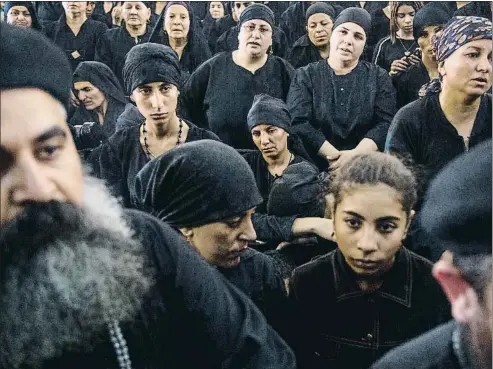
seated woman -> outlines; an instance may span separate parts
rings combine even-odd
[[[289,286],[289,297],[293,304],[294,314],[290,321],[296,328],[291,333],[291,346],[296,353],[299,368],[313,368],[366,369],[387,351],[450,319],[450,308],[446,298],[431,273],[434,264],[401,246],[413,217],[413,207],[417,198],[415,177],[398,159],[387,154],[374,152],[358,155],[342,166],[331,187],[333,202],[332,212],[337,249],[294,270]]]
[[[247,123],[247,114],[251,107],[255,95],[262,93],[284,100],[286,99],[294,70],[286,61],[278,57],[266,54],[272,43],[272,27],[274,23],[274,16],[272,11],[266,6],[262,4],[254,4],[247,7],[242,13],[240,19],[239,47],[237,51],[220,53],[201,65],[186,82],[184,88],[182,107],[187,117],[198,124],[202,124],[220,137],[223,142],[237,149],[254,149]]]
[[[276,179],[282,176],[285,170],[290,166],[297,163],[306,162],[307,155],[300,141],[290,134],[290,126],[291,118],[286,106],[282,100],[263,94],[256,96],[247,118],[247,123],[257,150],[239,150],[250,166],[254,174],[257,185],[264,200],[262,204],[258,205],[252,219],[259,240],[266,243],[255,246],[262,251],[275,248],[281,243],[303,235],[316,235],[329,238],[332,226],[330,221],[317,217],[305,218],[297,217],[295,213],[285,217],[279,217],[267,214],[266,207],[271,188]],[[316,172],[317,170],[313,165],[309,164]]]
[[[409,67],[419,62],[419,58],[415,54],[418,47],[416,40],[413,35],[413,19],[417,11],[423,7],[423,2],[418,2],[399,1],[395,2],[389,2],[390,6],[390,36],[384,38],[379,41],[375,48],[372,62],[378,65],[387,71],[392,77],[403,72]]]
[[[244,159],[232,148],[222,143],[208,140],[185,144],[153,160],[142,169],[137,176],[135,192],[142,209],[150,212],[180,232],[188,242],[208,263],[212,265],[232,283],[253,300],[267,318],[268,323],[279,331],[285,325],[287,297],[283,281],[271,258],[248,247],[257,238],[252,222],[252,216],[257,205],[262,202],[262,198],[256,186],[254,176]]]
[[[154,27],[149,41],[166,45],[172,48],[178,56],[182,70],[186,73],[190,74],[194,72],[196,68],[212,56],[204,36],[198,20],[194,16],[191,12],[187,2],[172,1],[167,3],[163,13]]]
[[[124,1],[121,7],[121,16],[124,22],[122,26],[109,29],[99,37],[96,46],[96,51],[95,60],[103,63],[110,67],[118,78],[122,87],[124,84],[122,73],[125,57],[132,47],[138,44],[148,42],[152,29],[149,23],[151,15],[151,11],[149,2],[141,1]]]
[[[421,87],[433,79],[438,78],[438,65],[432,41],[433,37],[439,37],[439,35],[450,18],[447,13],[439,8],[428,7],[424,7],[417,12],[413,21],[413,34],[418,43],[421,57],[421,62],[410,67],[404,72],[396,76],[392,80],[396,89],[397,99],[397,107],[398,109],[419,98],[419,94]]]
[[[300,136],[311,158],[320,169],[327,169],[328,165],[334,170],[357,153],[370,151],[383,150],[388,128],[395,112],[395,92],[390,78],[383,69],[373,64],[360,60],[365,44],[366,36],[371,26],[371,18],[366,10],[351,7],[342,11],[335,21],[330,43],[329,59],[310,64],[297,70],[288,95],[287,104],[293,119],[293,131]]]
[[[135,176],[144,165],[153,158],[157,157],[177,146],[186,142],[204,139],[218,140],[217,136],[179,117],[176,112],[179,92],[178,88],[182,83],[180,65],[175,52],[167,46],[150,43],[135,46],[128,54],[123,69],[126,90],[143,118],[140,124],[131,126],[117,132],[102,146],[99,161],[101,170],[100,177],[106,181],[116,196],[121,197],[124,206],[131,206],[131,195],[134,190]]]
[[[95,148],[108,139],[115,131],[116,123],[117,119],[124,110],[127,103],[129,103],[117,78],[111,69],[106,65],[102,63],[93,61],[87,61],[79,64],[73,75],[73,86],[74,94],[79,101],[79,106],[70,120],[70,124],[74,126],[82,125],[87,122],[95,122],[101,125],[103,135],[99,137],[94,137],[93,143],[90,147]]]
[[[288,60],[295,69],[305,66],[313,62],[328,58],[330,49],[329,41],[332,33],[333,21],[335,20],[336,12],[334,8],[330,5],[322,2],[316,2],[307,9],[305,18],[306,20],[306,34],[299,38],[294,44],[289,53]]]

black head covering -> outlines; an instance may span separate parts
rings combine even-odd
[[[9,12],[10,8],[17,6],[22,6],[26,7],[29,12],[31,16],[32,22],[32,28],[38,30],[42,30],[42,27],[37,17],[37,14],[35,9],[34,6],[31,1],[8,1],[5,3],[4,10],[4,21],[8,20],[7,19],[7,13]]]
[[[343,10],[336,19],[334,23],[333,29],[335,30],[339,25],[346,23],[354,23],[362,27],[368,37],[370,33],[371,27],[371,15],[365,10],[360,8],[354,7],[350,7]]]
[[[110,97],[123,103],[127,103],[127,100],[118,79],[112,70],[106,65],[100,62],[92,61],[86,61],[80,63],[74,72],[73,77],[73,83],[85,81],[89,82],[99,89],[107,98]]]
[[[147,83],[156,82],[164,82],[173,84],[179,88],[181,84],[181,70],[177,54],[171,48],[167,46],[154,43],[144,43],[133,47],[126,55],[125,62],[122,73],[125,85],[126,92],[130,95],[137,87]]]
[[[2,22],[0,26],[0,69],[2,73],[0,80],[0,90],[29,87],[38,88],[47,92],[62,103],[68,109],[72,78],[71,67],[65,55],[60,49],[41,33],[35,30],[12,26]]]
[[[273,12],[270,8],[263,4],[255,3],[256,4],[249,5],[242,13],[239,19],[238,24],[239,28],[244,22],[249,21],[254,19],[258,19],[266,21],[272,28],[275,24],[275,16]]]
[[[234,149],[220,142],[209,140],[200,140],[181,145],[148,163],[137,175],[135,187],[138,202],[146,209],[150,211],[160,219],[177,228],[199,226],[219,221],[223,219],[237,215],[260,204],[263,200],[257,187],[254,176],[246,160]]]
[[[415,40],[417,40],[420,34],[426,27],[434,25],[444,25],[448,22],[451,17],[449,15],[446,11],[439,7],[427,7],[425,6],[416,12],[416,14],[413,20],[413,35]]]
[[[267,205],[267,210],[268,214],[282,217],[295,215],[300,216],[323,217],[325,210],[325,203],[324,199],[326,187],[325,183],[328,175],[324,172],[320,173],[315,166],[307,162],[302,162],[288,166],[282,175],[275,180],[271,188]]]
[[[256,126],[260,124],[266,124],[284,129],[288,133],[290,132],[291,120],[291,116],[285,103],[280,99],[272,97],[266,94],[259,94],[254,97],[252,106],[247,115],[247,124],[250,131]]]
[[[306,12],[305,21],[308,22],[308,20],[312,15],[320,13],[326,14],[334,21],[336,17],[336,10],[330,5],[326,3],[322,2],[316,2],[309,7]]]
[[[432,182],[424,202],[421,214],[422,225],[430,235],[437,239],[442,246],[457,255],[467,256],[478,254],[491,254],[492,240],[492,150],[491,139],[457,158],[443,169]]]

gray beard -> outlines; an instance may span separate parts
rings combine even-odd
[[[91,350],[95,335],[106,330],[109,319],[121,322],[130,321],[139,310],[144,297],[153,284],[153,275],[142,246],[124,220],[122,209],[100,181],[86,176],[83,227],[96,230],[90,234],[96,236],[86,239],[76,234],[52,242],[41,248],[23,265],[19,264],[6,268],[4,280],[0,281],[1,290],[0,299],[0,368],[40,367],[45,360],[61,355],[68,348]]]

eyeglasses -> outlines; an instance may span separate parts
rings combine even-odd
[[[262,36],[263,35],[267,35],[272,32],[272,30],[266,27],[261,25],[262,26],[256,27],[255,25],[249,24],[251,25],[247,24],[242,26],[243,29],[248,32],[251,33],[258,29]]]

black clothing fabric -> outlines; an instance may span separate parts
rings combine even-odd
[[[238,26],[234,26],[227,31],[222,34],[218,39],[216,44],[215,49],[217,53],[225,51],[233,51],[238,49],[239,43],[238,39],[239,31]],[[272,55],[274,55],[282,58],[286,58],[288,53],[289,47],[286,36],[280,28],[273,26],[272,29]]]
[[[372,365],[370,369],[393,369],[397,368],[402,369],[462,369],[454,352],[452,339],[453,333],[457,327],[457,323],[453,320],[436,328],[390,351],[378,361]]]
[[[377,144],[379,149],[383,150],[388,128],[395,112],[395,92],[390,77],[382,68],[361,60],[356,67],[349,73],[345,75],[336,75],[325,59],[297,70],[288,95],[287,104],[293,119],[292,126],[293,131],[299,135],[312,160],[321,169],[327,168],[327,162],[318,156],[319,149],[326,140],[339,150],[354,149],[364,137],[371,139]]]
[[[422,86],[430,81],[430,77],[426,68],[422,62],[412,66],[402,73],[392,78],[393,84],[396,90],[396,97],[397,109],[399,109],[407,104],[416,100],[419,98],[419,92]]]
[[[10,89],[28,87],[34,87],[46,91],[61,103],[64,107],[68,108],[72,77],[72,72],[64,54],[47,39],[44,35],[37,31],[9,25],[1,21],[0,26],[0,69],[2,73],[0,80],[0,89]],[[44,67],[40,74],[40,65]]]
[[[290,47],[302,36],[307,32],[305,28],[306,24],[305,18],[306,12],[310,5],[310,2],[298,1],[289,7],[281,16],[279,23],[279,27],[286,35],[289,47]]]
[[[454,12],[453,16],[477,16],[489,19],[491,21],[492,17],[491,2],[473,1],[469,2],[471,3],[465,5],[459,9]]]
[[[282,13],[287,10],[287,9],[291,4],[293,2],[287,1],[263,1],[262,3],[269,7],[273,12],[275,17],[275,25],[277,25],[278,27],[281,17]]]
[[[266,63],[259,69],[254,74],[233,62],[232,52],[224,52],[215,56],[200,66],[185,83],[184,90],[182,94],[182,106],[184,115],[189,119],[195,122],[201,122],[207,128],[219,136],[223,142],[237,149],[255,149],[247,123],[247,114],[250,109],[255,95],[262,93],[284,100],[286,99],[294,70],[288,62],[276,56],[268,56]]]
[[[294,314],[292,320],[294,326],[292,346],[297,356],[299,369],[310,368],[366,369],[377,359],[391,349],[450,319],[450,307],[440,287],[431,274],[432,263],[402,247],[396,254],[394,265],[384,276],[383,284],[375,292],[369,293],[363,291],[359,288],[354,273],[346,263],[343,254],[337,249],[294,270],[290,283],[289,295],[294,307]]]
[[[167,368],[207,369],[228,368],[283,368],[296,369],[294,354],[268,324],[262,314],[247,297],[202,260],[198,254],[187,244],[180,235],[164,223],[146,214],[133,210],[127,210],[126,215],[129,224],[144,247],[149,259],[149,264],[155,271],[155,284],[146,296],[141,309],[132,322],[119,324],[126,342],[132,367],[152,369]],[[59,357],[42,365],[42,369],[69,368],[117,369],[121,367],[108,332],[104,331],[93,340],[95,347],[89,352],[65,352]]]
[[[131,37],[125,26],[107,30],[106,32],[101,35],[96,46],[95,60],[103,63],[110,67],[117,77],[122,87],[125,85],[123,79],[122,72],[125,61],[125,57],[132,47],[139,44],[147,42],[153,29],[149,26],[146,27],[146,31],[144,35],[135,38]]]
[[[392,62],[405,56],[407,52],[413,54],[419,47],[418,43],[414,40],[406,40],[397,38],[393,45],[389,37],[385,37],[379,41],[374,50],[373,58],[372,63],[378,65],[384,69],[388,72],[390,72]]]
[[[118,131],[102,146],[100,155],[96,167],[100,167],[99,177],[105,180],[110,189],[116,197],[120,197],[123,205],[127,207],[138,207],[136,203],[135,182],[137,173],[149,162],[148,158],[140,143],[140,125],[136,125]],[[186,142],[190,142],[205,139],[219,140],[217,136],[186,121],[186,123],[190,128],[187,137]]]
[[[456,255],[466,256],[480,254],[491,254],[492,238],[491,234],[492,214],[492,147],[491,140],[487,140],[467,153],[460,156],[442,170],[432,183],[422,210],[422,223],[428,233],[439,240],[444,249],[450,250]]]
[[[45,25],[52,22],[56,22],[61,17],[64,12],[63,5],[62,7],[62,2],[58,1],[34,1],[33,4],[36,10],[37,16],[42,26],[46,26]]]
[[[128,53],[125,59],[125,63],[122,72],[123,77],[125,84],[125,90],[129,96],[136,88],[145,84],[155,82],[165,82],[175,85],[179,89],[182,83],[182,75],[177,54],[168,46],[158,44],[149,42],[133,47]]]
[[[254,3],[249,6],[244,10],[240,16],[238,23],[239,28],[244,23],[251,20],[256,19],[262,20],[268,23],[272,28],[275,24],[275,16],[271,9],[267,6],[263,4],[259,3]]]
[[[44,30],[45,34],[59,47],[64,51],[71,65],[73,72],[81,61],[91,61],[95,60],[95,51],[98,40],[103,33],[107,30],[107,26],[103,23],[89,19],[83,23],[77,35],[75,35],[66,23],[65,13],[64,12],[58,21],[45,25]]]
[[[117,118],[122,114],[128,101],[125,97],[123,90],[112,70],[107,66],[99,62],[91,61],[89,62],[81,62],[73,74],[73,83],[84,81],[89,82],[97,88],[104,94],[107,101],[107,108],[102,125],[105,137],[108,138],[115,132]],[[100,125],[98,114],[94,111],[90,111],[85,108],[81,101],[80,105],[70,120],[70,125],[80,125],[86,122],[96,122]],[[74,91],[75,97],[78,94]]]
[[[200,24],[200,20],[195,17],[193,13],[189,13],[190,23],[187,39],[187,44],[183,50],[182,55],[179,61],[182,69],[190,74],[197,69],[197,67],[207,60],[212,56]],[[161,14],[159,19],[154,26],[149,42],[159,43],[170,47],[168,33],[164,30],[165,8]]]
[[[6,1],[4,7],[3,11],[4,13],[4,19],[2,20],[6,21],[7,19],[7,15],[10,9],[11,8],[17,6],[25,6],[31,16],[32,22],[31,28],[41,31],[42,30],[42,26],[38,19],[34,5],[29,1]]]
[[[357,7],[350,7],[343,10],[337,17],[332,28],[335,29],[342,24],[347,23],[353,23],[359,25],[364,31],[367,36],[371,30],[371,20],[372,22],[371,16],[367,10]]]
[[[161,219],[176,228],[187,227],[197,227],[227,219],[242,213],[255,207],[262,202],[262,198],[257,188],[253,174],[247,163],[236,150],[220,142],[209,140],[201,140],[177,147],[151,161],[139,172],[135,181],[135,191],[138,203]],[[237,182],[241,178],[241,185]]]
[[[119,131],[127,127],[136,126],[142,124],[145,118],[143,116],[139,111],[135,105],[130,103],[125,106],[124,110],[121,114],[117,119],[116,124],[115,131]]]
[[[190,9],[195,17],[199,20],[204,20],[209,12],[209,2],[195,1],[190,1],[189,3]]]
[[[285,102],[280,99],[272,97],[266,94],[259,94],[254,97],[252,106],[247,115],[247,124],[250,131],[259,124],[267,124],[278,127],[289,133],[291,124],[291,117],[286,105]]]
[[[426,27],[431,26],[445,25],[449,21],[450,17],[448,13],[442,9],[435,7],[431,7],[425,6],[417,11],[413,20],[413,36],[416,41],[422,32]]]
[[[207,39],[210,50],[213,54],[217,53],[216,47],[218,39],[226,32],[231,28],[237,26],[237,22],[234,20],[232,15],[227,15],[217,20],[216,19],[207,34],[204,29],[204,34]]]
[[[302,35],[294,44],[287,57],[287,59],[295,69],[306,66],[311,63],[319,61],[323,59],[318,48],[314,46],[307,35]]]

